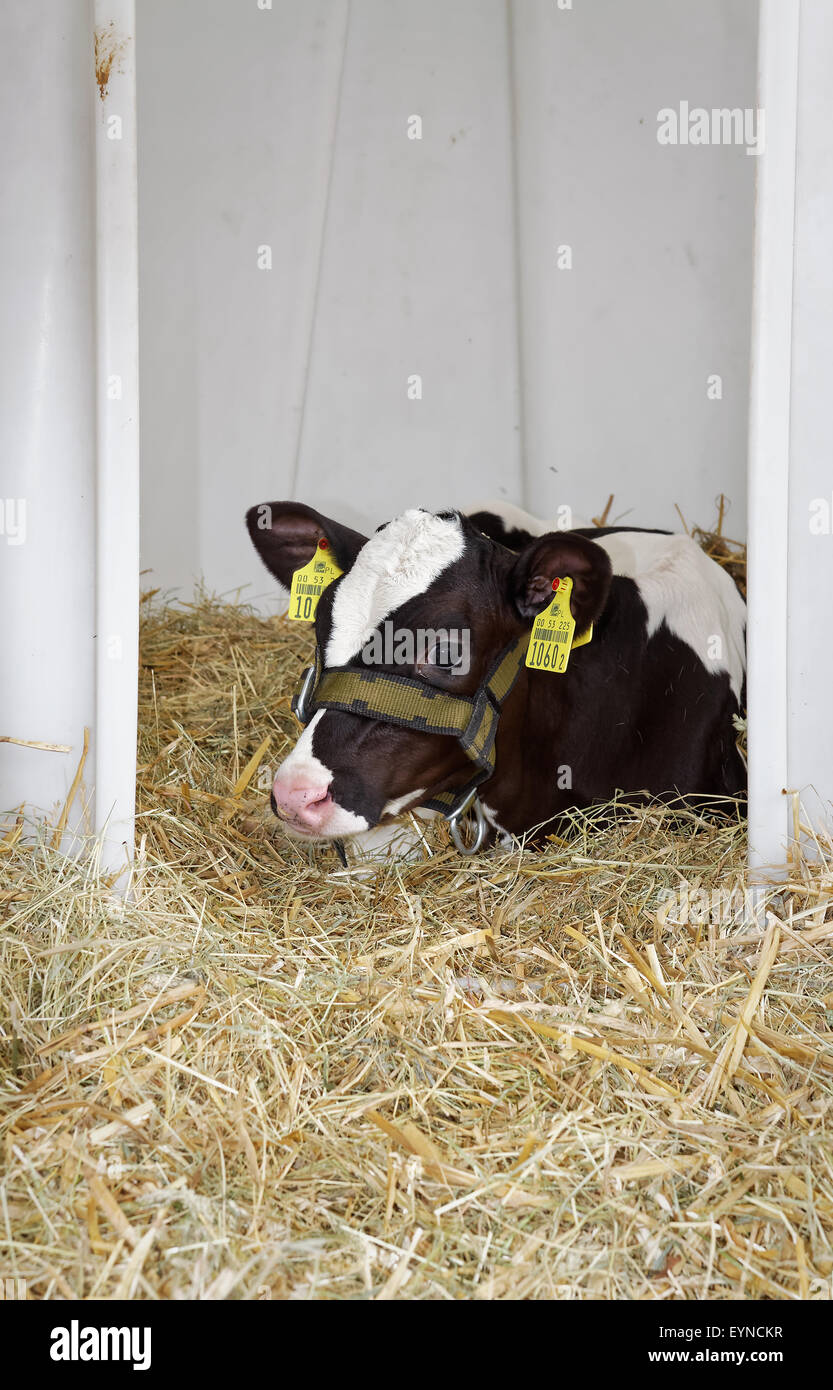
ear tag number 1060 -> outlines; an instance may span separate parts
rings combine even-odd
[[[549,605],[535,617],[525,662],[528,668],[562,675],[566,670],[573,641],[575,622],[570,609],[570,597],[574,581],[569,577],[553,580],[554,595]]]
[[[311,560],[305,565],[294,572],[292,576],[288,617],[293,620],[307,622],[314,621],[319,600],[325,588],[343,573],[331,556],[328,540],[322,537]]]

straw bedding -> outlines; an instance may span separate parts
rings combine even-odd
[[[130,899],[116,897],[89,855],[62,856],[45,830],[33,845],[12,816],[0,845],[0,1277],[25,1280],[29,1297],[392,1299],[524,1298],[749,1299],[830,1298],[833,1267],[833,1166],[829,1141],[833,1087],[833,874],[829,844],[794,862],[788,883],[759,922],[685,919],[665,890],[742,888],[746,830],[739,814],[720,822],[655,807],[576,815],[572,834],[540,851],[460,859],[441,824],[428,829],[422,857],[361,877],[342,868],[332,851],[302,851],[283,837],[265,805],[268,774],[296,735],[287,700],[311,644],[308,631],[205,596],[189,607],[156,598],[143,603],[138,846]]]

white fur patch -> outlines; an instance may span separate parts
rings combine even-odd
[[[387,802],[383,808],[381,815],[386,815],[395,816],[399,814],[411,803],[425,794],[426,788],[421,788]]]
[[[690,646],[708,670],[714,673],[728,672],[732,691],[739,700],[745,667],[744,634],[746,607],[731,577],[703,551],[696,541],[683,534],[619,533],[596,539],[596,543],[607,551],[615,574],[634,579],[648,614],[648,637],[652,636],[664,620],[671,632]]]
[[[334,880],[373,881],[390,862],[403,862],[419,860],[425,858],[425,847],[419,834],[409,822],[385,826],[377,826],[348,840],[344,845],[349,867],[330,871],[328,877]]]
[[[313,734],[316,727],[327,714],[327,710],[319,710],[304,729],[296,744],[278,770],[276,780],[286,781],[290,780],[297,784],[307,783],[313,786],[329,787],[334,774],[315,755],[312,750]],[[356,834],[367,830],[369,826],[367,819],[334,804],[319,838],[338,838]],[[287,830],[292,834],[292,827],[286,826]],[[306,839],[311,838],[308,834],[301,836]]]
[[[462,555],[465,544],[460,520],[441,518],[424,511],[413,509],[405,512],[373,535],[361,549],[354,564],[341,581],[335,595],[332,613],[332,627],[324,661],[328,667],[344,665],[357,655],[378,626],[391,612],[426,590],[439,575]]]
[[[295,782],[309,782],[309,784],[327,786],[332,779],[333,774],[312,752],[313,733],[327,711],[319,710],[302,731],[294,747],[280,766],[278,773],[285,781],[285,774],[291,774]]]
[[[497,836],[497,844],[503,851],[512,848],[513,838],[510,832],[500,825],[497,819],[497,811],[489,806],[484,802],[481,802],[482,808],[487,821],[496,832]]]
[[[409,822],[384,826],[376,826],[356,837],[345,846],[351,866],[361,867],[369,862],[397,859],[420,858],[424,857],[424,848],[418,832]]]

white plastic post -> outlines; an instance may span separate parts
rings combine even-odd
[[[103,832],[102,861],[109,869],[124,864],[132,853],[135,803],[139,577],[138,261],[135,33],[134,0],[95,0],[96,101],[95,142],[96,191],[97,419],[97,550],[96,741],[95,774],[97,828]]]
[[[766,146],[758,160],[749,443],[748,506],[748,660],[749,870],[785,865],[789,830],[784,790],[788,784],[788,688],[787,655],[789,557],[788,548],[792,324],[799,5],[796,0],[761,0],[759,40],[759,104],[765,114]]]

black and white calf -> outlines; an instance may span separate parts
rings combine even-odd
[[[620,528],[552,530],[516,508],[493,508],[468,515],[408,510],[367,538],[301,504],[284,502],[252,508],[246,519],[251,538],[268,569],[285,587],[324,537],[344,574],[323,591],[315,627],[325,669],[367,670],[368,641],[389,621],[401,633],[428,629],[465,630],[471,638],[465,670],[433,651],[424,651],[407,666],[384,668],[442,691],[471,696],[478,692],[501,651],[530,631],[535,617],[551,602],[554,579],[572,578],[571,607],[578,635],[592,622],[593,640],[573,651],[563,676],[522,665],[498,719],[494,773],[478,789],[493,829],[519,836],[551,821],[562,812],[622,793],[670,798],[734,797],[745,790],[744,767],[736,749],[732,716],[739,711],[744,681],[745,606],[730,577],[688,536]],[[308,841],[360,835],[465,784],[472,766],[457,739],[330,707],[316,713],[275,775],[272,805],[291,833]]]

